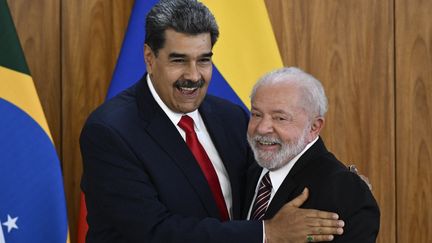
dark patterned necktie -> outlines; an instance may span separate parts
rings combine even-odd
[[[268,207],[268,206],[270,199],[272,187],[271,181],[269,176],[269,172],[267,172],[261,180],[258,190],[251,213],[250,219],[253,220],[262,220]]]

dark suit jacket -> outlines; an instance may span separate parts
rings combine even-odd
[[[314,145],[310,148],[301,156],[287,176],[276,193],[267,210],[264,219],[272,218],[282,206],[300,194],[305,187],[309,188],[309,198],[302,206],[302,208],[310,208],[338,213],[340,218],[345,222],[344,232],[342,236],[336,236],[332,242],[341,242],[360,243],[375,242],[379,230],[380,214],[378,206],[367,185],[361,180],[359,176],[351,172],[329,152],[320,137]],[[261,168],[256,165],[249,170],[250,178],[248,182],[247,202],[249,202],[244,210],[245,216],[253,199],[255,187],[261,173]]]
[[[84,169],[81,186],[86,198],[88,213],[87,219],[89,226],[87,242],[119,243],[128,242],[262,242],[262,224],[258,222],[234,221],[220,223],[218,210],[205,178],[191,152],[173,124],[152,97],[145,78],[138,83],[102,105],[89,117],[82,131],[80,140]],[[211,137],[227,170],[232,188],[233,212],[234,219],[240,219],[247,169],[253,160],[245,137],[249,115],[240,107],[215,97],[207,96],[199,109]]]

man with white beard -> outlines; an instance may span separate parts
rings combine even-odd
[[[271,219],[284,204],[302,193],[309,194],[308,200],[303,204],[301,208],[312,208],[329,211],[336,212],[345,223],[344,234],[335,237],[333,242],[357,242],[362,243],[375,242],[379,230],[380,214],[378,206],[366,183],[358,176],[350,171],[327,150],[319,134],[324,125],[324,116],[327,110],[327,100],[321,83],[312,76],[297,68],[292,67],[279,69],[267,74],[256,83],[251,95],[251,117],[248,128],[248,141],[254,153],[255,158],[259,166],[250,169],[247,197],[249,204],[245,208],[244,214],[251,220]],[[314,242],[314,234],[310,234],[304,239],[298,239],[299,242]],[[318,227],[316,234],[321,234]],[[266,241],[271,243],[273,238]]]

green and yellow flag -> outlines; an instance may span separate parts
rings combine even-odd
[[[6,0],[0,0],[0,243],[50,242],[57,243],[68,241],[68,228],[63,183],[60,165],[49,130],[33,81],[26,63],[14,25],[12,20]]]

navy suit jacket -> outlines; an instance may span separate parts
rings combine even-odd
[[[369,188],[359,176],[351,172],[327,150],[321,138],[319,138],[299,159],[286,177],[270,203],[265,215],[264,219],[272,218],[283,205],[293,199],[301,193],[305,187],[309,188],[309,197],[305,203],[300,207],[305,208],[310,208],[338,213],[340,219],[344,220],[345,223],[343,235],[335,237],[334,242],[366,243],[375,242],[379,230],[380,214],[378,206]],[[262,170],[257,164],[249,169],[250,180],[248,180],[247,205],[244,209],[244,215],[246,215],[252,201],[256,185]]]
[[[151,94],[144,76],[138,83],[102,105],[91,114],[82,130],[80,141],[84,170],[81,183],[82,190],[85,194],[88,213],[87,219],[89,226],[87,242],[119,243],[126,242],[262,242],[262,224],[258,222],[239,221],[244,203],[244,192],[247,169],[253,159],[245,137],[248,120],[248,115],[241,107],[215,97],[207,95],[198,109],[228,173],[232,189],[233,211],[234,220],[222,223],[215,203],[205,178],[200,168],[179,132],[153,98]]]

